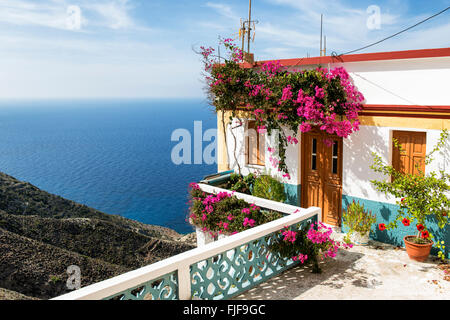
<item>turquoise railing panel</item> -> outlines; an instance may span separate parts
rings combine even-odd
[[[152,280],[132,288],[126,290],[104,299],[105,300],[178,300],[178,277],[176,271],[165,275],[157,279]]]
[[[269,247],[272,242],[282,235],[278,231],[245,244],[194,264],[190,266],[191,278],[191,288],[192,296],[200,299],[209,300],[219,300],[231,298],[269,279],[298,264],[291,259],[283,259],[269,251]],[[318,220],[316,216],[296,224],[300,227],[304,227],[307,224]]]

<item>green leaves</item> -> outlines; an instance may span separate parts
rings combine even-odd
[[[448,216],[450,205],[450,200],[448,195],[450,194],[450,175],[443,170],[434,171],[426,173],[421,172],[417,175],[406,173],[401,173],[391,166],[384,163],[380,155],[373,152],[373,164],[369,167],[376,172],[380,173],[393,179],[381,180],[371,180],[372,185],[379,191],[402,199],[397,202],[400,206],[396,219],[387,226],[387,229],[393,229],[397,227],[397,223],[404,217],[421,224],[425,225],[430,221],[427,217],[432,217],[441,229],[450,223]],[[426,164],[430,164],[433,160],[432,156],[448,143],[448,139],[449,135],[447,129],[441,132],[440,138],[434,149],[426,156]],[[397,141],[394,140],[394,147],[400,147]]]
[[[376,221],[376,216],[372,215],[372,211],[365,211],[364,205],[360,205],[358,201],[357,204],[354,200],[347,208],[343,213],[343,224],[349,228],[349,234],[350,234],[356,231],[363,235],[368,234],[372,226]]]
[[[285,202],[286,196],[283,184],[274,178],[269,175],[262,175],[255,179],[253,190],[253,194],[254,196],[280,202]]]

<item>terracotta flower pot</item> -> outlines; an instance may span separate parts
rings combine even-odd
[[[414,236],[405,236],[404,239],[405,247],[408,255],[410,259],[417,261],[422,262],[426,261],[430,253],[431,248],[433,244],[432,240],[430,243],[424,244],[417,244],[413,242],[409,241],[409,239],[414,238],[416,237]]]

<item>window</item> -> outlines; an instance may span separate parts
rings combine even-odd
[[[312,139],[312,143],[311,164],[311,170],[317,170],[317,139],[315,138]]]
[[[393,138],[396,139],[401,147],[400,151],[395,145],[393,140],[393,151],[392,166],[398,171],[408,174],[420,174],[425,172],[426,141],[426,132],[398,131],[393,131]]]
[[[338,172],[338,141],[333,141],[332,152],[332,172],[333,174],[337,174]]]
[[[265,158],[265,134],[258,133],[257,128],[256,121],[250,120],[248,123],[246,138],[247,140],[247,164],[260,165],[264,166]]]

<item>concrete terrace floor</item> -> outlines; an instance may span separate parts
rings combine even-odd
[[[321,263],[322,274],[311,274],[311,267],[299,265],[285,272],[234,298],[234,300],[356,300],[406,300],[415,299],[450,300],[450,281],[444,280],[449,278],[439,266],[439,259],[430,256],[427,262],[421,263],[410,260],[404,249],[371,240],[368,246],[355,246],[348,250],[341,250],[335,259],[328,259],[325,263]],[[335,234],[337,240],[342,239],[343,234]]]

